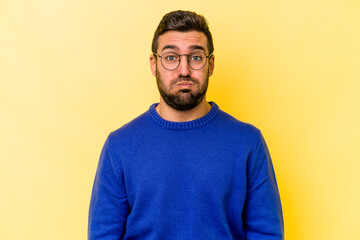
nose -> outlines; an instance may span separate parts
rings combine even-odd
[[[180,59],[180,63],[178,67],[178,70],[181,76],[188,76],[190,72],[190,69],[188,61],[188,57],[186,56],[181,56]]]

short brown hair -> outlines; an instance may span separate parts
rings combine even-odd
[[[202,32],[206,35],[207,39],[207,45],[209,52],[209,54],[213,53],[214,49],[212,36],[208,26],[208,23],[204,16],[198,14],[194,12],[178,10],[179,11],[173,11],[168,13],[163,17],[158,26],[154,34],[152,45],[152,52],[157,52],[158,44],[158,38],[163,34],[168,31],[174,30],[175,31],[185,32],[194,30],[197,31]]]

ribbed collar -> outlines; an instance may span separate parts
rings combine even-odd
[[[158,104],[159,103],[152,104],[149,109],[148,113],[152,120],[159,125],[165,128],[176,130],[184,130],[201,127],[207,124],[214,119],[219,109],[218,105],[213,102],[208,102],[210,103],[212,107],[210,111],[204,116],[198,119],[192,120],[193,121],[181,122],[174,122],[163,119],[157,112],[155,108]]]

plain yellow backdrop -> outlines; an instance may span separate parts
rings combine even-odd
[[[148,109],[151,104],[158,101],[157,88],[149,67],[150,46],[154,30],[163,15],[169,11],[180,9],[192,10],[202,14],[208,19],[214,40],[216,61],[214,74],[210,79],[208,100],[216,101],[221,108],[241,120],[253,124],[261,129],[269,146],[275,168],[283,206],[286,240],[311,240],[360,239],[360,153],[360,93],[360,2],[356,0],[261,0],[216,1],[212,0],[156,1],[137,0],[129,1],[48,0],[18,1],[0,0],[0,239],[9,240],[29,239],[34,240],[86,239],[88,209],[92,185],[101,148],[108,134]]]

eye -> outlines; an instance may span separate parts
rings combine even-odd
[[[189,60],[193,62],[202,62],[203,58],[205,57],[204,54],[200,53],[195,53],[197,54],[190,55]]]
[[[178,60],[178,55],[177,55],[173,53],[168,53],[163,55],[165,61],[168,62],[174,62]]]

